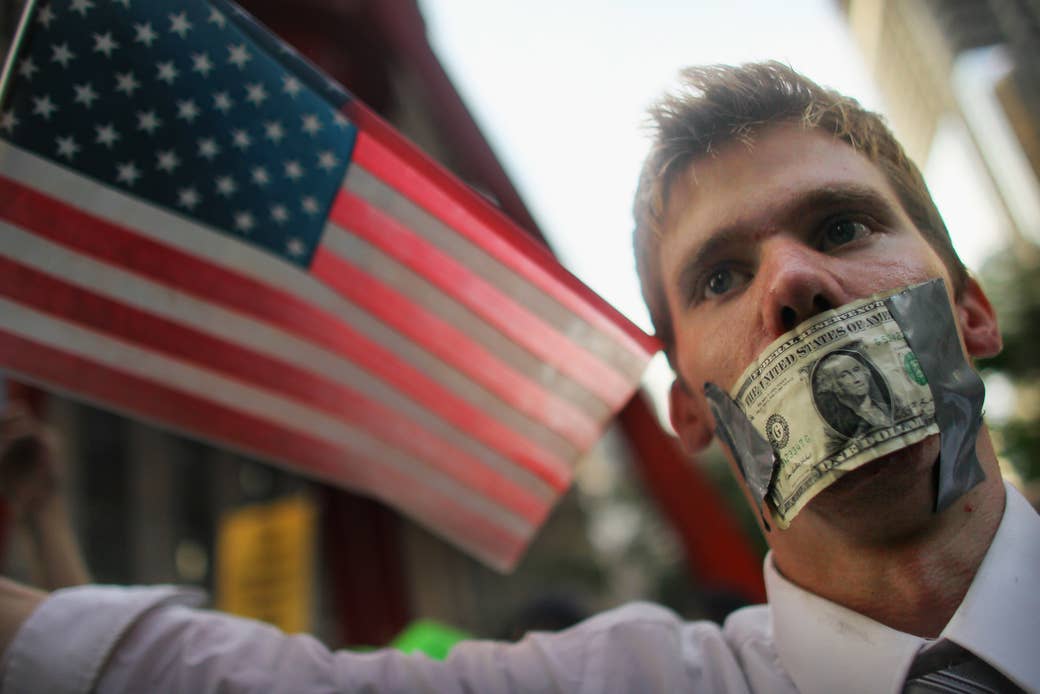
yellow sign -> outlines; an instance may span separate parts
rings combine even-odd
[[[217,608],[223,611],[268,622],[289,633],[309,631],[310,624],[315,534],[315,504],[310,498],[298,495],[266,503],[247,506],[225,513],[220,522],[217,551]]]

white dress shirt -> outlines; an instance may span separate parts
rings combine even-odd
[[[1027,691],[1040,692],[1040,516],[1015,489],[1006,483],[1007,499],[1003,519],[964,600],[937,639],[930,640],[900,632],[796,587],[779,574],[767,557],[765,578],[773,619],[773,637],[780,662],[803,694],[831,692],[899,692],[918,652],[949,640],[975,654]]]
[[[201,601],[200,593],[166,587],[142,588],[86,587],[58,591],[45,601],[23,625],[4,657],[2,691],[83,694],[90,692],[499,692],[805,692],[899,692],[914,656],[932,642],[891,629],[798,588],[781,577],[767,557],[765,568],[770,604],[737,610],[722,628],[710,622],[684,622],[666,608],[638,602],[596,616],[564,632],[531,634],[516,644],[473,641],[457,644],[445,662],[385,650],[371,653],[331,652],[310,636],[287,636],[267,625],[184,606]],[[936,643],[946,639],[972,651],[1029,691],[1040,691],[1040,592],[1040,517],[1011,487],[1002,523],[964,601]]]

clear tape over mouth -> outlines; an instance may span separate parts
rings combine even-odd
[[[985,478],[974,447],[982,419],[984,383],[964,356],[946,288],[941,278],[881,294],[814,316],[770,344],[728,393],[710,382],[703,387],[716,423],[716,435],[729,448],[761,512],[784,529],[815,495],[847,472],[938,433],[940,440],[935,512],[942,511]]]

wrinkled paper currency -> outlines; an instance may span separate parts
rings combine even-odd
[[[769,494],[778,524],[784,529],[809,500],[844,473],[938,433],[933,397],[918,359],[885,303],[892,292],[859,301],[813,317],[769,345],[760,361],[745,371],[730,394],[755,428],[770,442],[779,463]]]

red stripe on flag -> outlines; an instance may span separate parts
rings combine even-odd
[[[575,407],[519,373],[452,325],[414,303],[407,297],[364,272],[345,259],[320,246],[312,259],[312,272],[356,305],[360,306],[402,334],[421,344],[429,351],[489,390],[511,406],[537,421],[541,421],[582,449],[592,445],[600,433],[596,423]]]
[[[597,329],[626,346],[629,351],[642,358],[660,349],[659,340],[645,333],[625,318],[613,307],[567,272],[545,247],[535,242],[530,235],[409,142],[358,101],[352,100],[342,110],[360,127],[352,160],[463,235]]]
[[[0,256],[0,293],[20,303],[157,352],[172,356],[256,385],[328,413],[408,453],[480,494],[533,523],[544,515],[546,503],[493,470],[481,461],[445,441],[403,415],[351,389],[284,362],[77,287]]]
[[[11,223],[61,244],[211,302],[237,310],[332,350],[389,384],[457,428],[508,457],[560,491],[568,485],[572,476],[568,463],[456,395],[378,343],[357,332],[334,315],[317,308],[294,295],[138,234],[124,227],[96,217],[0,175],[0,216]]]
[[[116,408],[159,421],[216,442],[247,449],[263,457],[283,462],[302,463],[308,471],[324,479],[362,489],[409,509],[421,509],[426,521],[450,535],[480,548],[480,554],[494,556],[506,565],[525,540],[487,517],[468,510],[431,488],[419,485],[399,471],[322,440],[279,425],[140,378],[61,350],[0,330],[0,360],[11,369],[30,378],[73,390],[87,398],[112,404]],[[356,463],[348,467],[339,462],[350,458]]]
[[[339,225],[379,248],[413,270],[472,311],[512,340],[561,372],[566,374],[613,408],[622,404],[631,392],[631,386],[620,374],[597,357],[562,335],[552,326],[452,257],[389,215],[349,191],[341,190],[334,200],[329,217]]]

